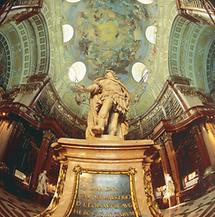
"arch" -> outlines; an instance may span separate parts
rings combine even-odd
[[[42,73],[47,75],[49,68],[49,55],[50,57],[49,44],[48,29],[43,15],[41,13],[35,16],[18,24],[11,22],[4,25],[0,32],[4,32],[5,38],[7,38],[8,45],[10,52],[10,72],[7,77],[7,88],[11,88],[20,84],[25,83],[27,78],[33,74]]]
[[[175,19],[173,23],[170,36],[169,47],[169,60],[168,60],[170,75],[178,75],[190,78],[191,80],[191,84],[200,89],[202,89],[208,92],[207,77],[207,61],[211,44],[214,39],[215,31],[213,27],[206,25],[202,25],[193,23],[186,19],[178,15]]]

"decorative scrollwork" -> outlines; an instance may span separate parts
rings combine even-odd
[[[82,174],[83,168],[78,165],[79,166],[75,166],[73,169],[73,173],[74,172],[78,175]]]
[[[145,192],[148,206],[151,213],[153,217],[163,217],[163,215],[162,215],[160,210],[154,198],[153,193],[151,182],[151,175],[150,168],[149,164],[147,164],[143,166],[144,170],[144,180]]]
[[[129,168],[128,173],[128,175],[134,175],[138,172],[133,168]]]
[[[63,193],[65,179],[66,177],[67,167],[68,167],[67,163],[62,163],[61,166],[58,180],[57,187],[51,202],[47,209],[36,217],[47,217],[51,216],[52,212],[53,213],[57,206],[59,202],[60,198]]]

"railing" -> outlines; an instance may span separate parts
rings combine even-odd
[[[11,0],[7,0],[3,3],[2,4],[0,10],[0,24],[1,24],[5,21],[8,14],[12,7],[13,2]]]
[[[19,23],[20,22],[31,17],[31,16],[35,15],[39,13],[41,8],[42,8],[43,2],[43,0],[5,0],[5,2],[1,5],[0,12],[0,25],[4,23],[5,21],[10,20],[14,20]]]
[[[18,102],[4,101],[0,101],[0,118],[5,117],[19,117],[25,120],[30,124],[35,127],[43,129],[50,129],[59,137],[66,136],[66,134],[63,130],[59,124],[54,118],[46,117],[45,116],[38,113],[32,109],[25,105]]]
[[[75,133],[75,128],[82,135],[86,128],[86,119],[83,118],[76,115],[68,109],[66,105],[62,102],[56,90],[50,81],[48,84],[43,90],[39,98],[35,104],[33,109],[39,113],[45,115],[43,116],[48,116],[55,119],[64,131],[65,132],[70,136],[74,136],[73,133]]]
[[[199,8],[201,9],[202,8],[203,10],[204,6],[201,0],[179,0],[180,8],[186,9],[189,8]]]
[[[214,0],[177,0],[177,6],[179,13],[180,14],[185,17],[192,21],[197,22],[201,22],[215,25],[215,5]]]
[[[17,102],[13,102],[1,101],[0,106],[0,113],[12,113],[17,115],[23,118],[29,122],[33,125],[37,126],[39,122],[40,122],[45,118],[42,115],[38,114],[33,110],[23,104]]]
[[[39,0],[16,0],[14,1],[13,2],[12,10],[13,9],[28,8],[41,8],[42,6],[43,1]]]
[[[153,105],[141,116],[129,121],[130,130],[129,131],[128,138],[131,139],[138,137],[139,138],[146,138],[152,134],[154,130],[159,124],[162,121],[171,125],[177,125],[178,123],[182,124],[187,123],[192,119],[192,122],[195,118],[195,116],[200,119],[201,114],[207,115],[208,117],[212,114],[214,114],[215,109],[214,102],[210,101],[211,99],[203,95],[203,94],[187,84],[185,85],[168,80],[165,84],[163,89]],[[193,105],[190,107],[188,101],[187,103],[186,95],[196,97],[205,105],[199,104]]]
[[[155,102],[149,110],[141,116],[137,118],[132,120],[129,122],[130,130],[129,135],[134,135],[136,134],[132,132],[138,131],[141,132],[142,130],[142,135],[139,135],[140,138],[143,138],[150,134],[155,127],[161,120],[173,118],[178,116],[183,113],[184,109],[185,110],[180,101],[176,96],[173,87],[172,89],[171,81],[167,81],[165,84],[163,89],[158,97]]]
[[[189,109],[188,110],[177,117],[170,119],[162,120],[163,124],[169,132],[170,131],[174,132],[180,129],[181,128],[185,128],[183,127],[187,126],[195,121],[199,121],[201,119],[210,120],[214,120],[215,116],[215,110],[213,107],[197,106],[196,106]]]

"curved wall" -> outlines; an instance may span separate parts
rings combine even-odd
[[[34,16],[28,20],[22,22],[18,24],[11,22],[3,25],[0,30],[0,34],[2,35],[1,40],[2,43],[8,46],[4,48],[9,51],[7,51],[7,58],[10,59],[10,66],[12,67],[7,68],[7,75],[4,82],[2,80],[3,85],[9,89],[20,84],[25,83],[27,78],[31,75],[41,73],[45,74],[48,73],[49,67],[49,60],[50,56],[48,31],[45,20],[42,14]],[[5,39],[3,43],[3,38]]]
[[[193,23],[186,19],[178,15],[174,20],[170,36],[169,47],[169,67],[170,75],[177,75],[184,76],[191,79],[191,84],[198,88],[203,90],[209,93],[211,88],[211,77],[214,72],[214,65],[215,51],[214,40],[215,30],[212,26],[197,24]]]

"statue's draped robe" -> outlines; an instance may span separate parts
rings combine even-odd
[[[118,112],[119,114],[118,124],[117,135],[118,136],[122,138],[127,134],[128,129],[128,125],[125,119],[125,115],[127,111],[128,111],[130,98],[129,93],[127,89],[118,79],[106,78],[100,78],[95,80],[94,84],[92,85],[93,89],[91,92],[90,101],[90,110],[88,114],[88,124],[86,132],[86,138],[88,138],[94,135],[92,131],[93,126],[97,125],[98,119],[98,113],[105,99],[110,98],[112,99],[112,107],[108,117],[106,117],[106,127],[108,124],[109,120],[109,116],[114,112]]]

